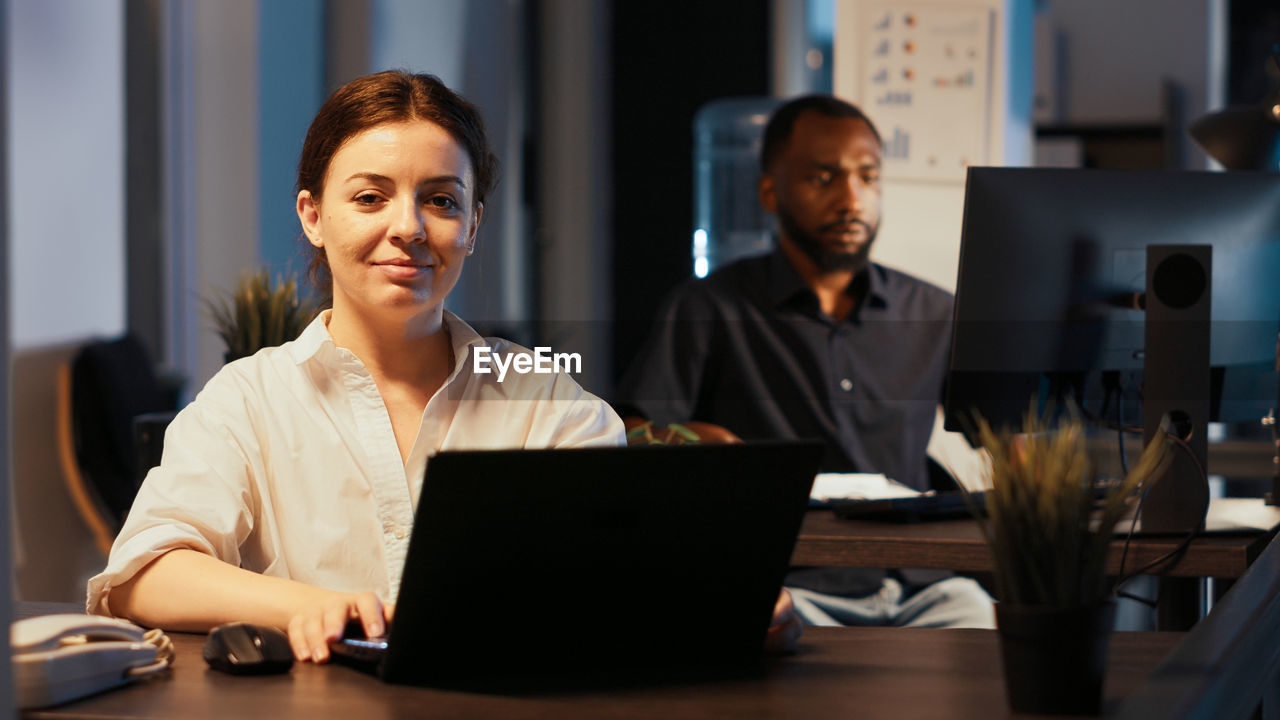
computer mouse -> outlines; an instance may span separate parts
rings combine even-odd
[[[294,656],[286,635],[276,628],[241,622],[235,622],[216,627],[209,634],[203,649],[203,657],[211,668],[224,672],[239,675],[282,673],[290,670],[294,661]]]

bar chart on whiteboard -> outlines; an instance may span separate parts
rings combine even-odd
[[[875,122],[883,140],[886,178],[963,182],[966,166],[989,164],[990,109],[991,105],[994,12],[988,7],[944,6],[868,3],[861,6],[860,77],[859,95],[862,105]]]

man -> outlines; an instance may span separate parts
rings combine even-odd
[[[661,309],[653,330],[622,381],[615,404],[632,426],[640,415],[660,425],[691,420],[720,425],[744,439],[821,438],[826,445],[823,469],[830,472],[880,472],[918,489],[929,489],[926,452],[947,366],[952,302],[951,294],[903,273],[870,262],[870,252],[880,225],[882,142],[872,123],[857,107],[829,96],[806,96],[781,106],[766,125],[758,200],[778,219],[777,248],[771,255],[743,260],[677,288]],[[796,608],[806,623],[909,625],[943,627],[993,627],[992,599],[974,581],[931,573],[835,568],[795,569],[787,579]]]

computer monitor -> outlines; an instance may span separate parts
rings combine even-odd
[[[1071,397],[1088,414],[1118,425],[1152,425],[1142,417],[1153,410],[1177,412],[1196,404],[1176,381],[1156,398],[1143,378],[1172,368],[1205,375],[1208,408],[1203,417],[1182,418],[1194,439],[1203,443],[1207,420],[1236,421],[1261,419],[1276,399],[1276,337],[1280,326],[1280,174],[1002,168],[970,168],[967,180],[951,364],[947,387],[947,428],[971,430],[975,410],[995,426],[1017,426],[1033,400],[1041,410]],[[1164,247],[1193,271],[1173,274],[1173,290],[1195,289],[1198,258],[1209,268],[1199,279],[1206,322],[1179,321],[1176,308],[1169,321],[1147,323],[1148,246]],[[1154,332],[1165,348],[1148,354],[1148,335]],[[1163,271],[1180,265],[1174,262],[1150,268],[1154,278],[1167,278]],[[1194,359],[1197,333],[1206,337],[1202,360]]]

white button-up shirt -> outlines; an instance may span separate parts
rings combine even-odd
[[[108,592],[159,556],[175,548],[193,548],[243,568],[333,590],[352,592],[372,590],[385,602],[395,601],[421,484],[429,457],[439,450],[623,445],[623,423],[609,406],[564,374],[517,373],[474,373],[471,348],[487,346],[494,357],[530,351],[503,340],[481,338],[468,324],[445,312],[455,360],[452,374],[426,405],[408,461],[402,461],[387,410],[371,375],[355,355],[335,345],[327,331],[327,311],[295,340],[225,366],[167,428],[161,465],[150,471],[112,548],[106,569],[88,582],[87,611],[109,615]]]

